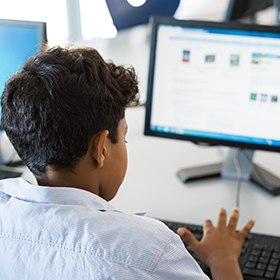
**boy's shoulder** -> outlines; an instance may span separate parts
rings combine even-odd
[[[98,231],[101,242],[107,249],[106,250],[109,255],[114,256],[115,261],[120,260],[125,261],[125,265],[136,267],[144,270],[151,271],[158,261],[166,248],[173,240],[175,234],[170,230],[161,222],[155,219],[135,214],[130,214],[116,211],[111,211],[103,212],[103,218],[101,218],[100,227]],[[93,242],[92,246],[96,246],[95,242]],[[96,230],[92,229],[93,233]],[[95,223],[93,217],[93,224]]]

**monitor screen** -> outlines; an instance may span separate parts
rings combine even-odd
[[[186,21],[163,17],[154,17],[151,22],[152,28],[147,100],[146,105],[145,135],[157,136],[190,141],[197,143],[207,143],[211,145],[217,145],[274,151],[280,152],[280,131],[279,127],[280,111],[280,27],[262,26],[234,23]]]
[[[0,71],[0,88],[1,96],[3,91],[5,83],[8,79],[14,73],[18,70],[20,66],[23,66],[28,58],[36,53],[41,43],[46,42],[46,24],[42,22],[21,21],[13,20],[8,20],[0,19],[0,56],[1,60]]]

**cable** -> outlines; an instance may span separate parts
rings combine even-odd
[[[239,208],[240,206],[240,194],[242,178],[242,174],[239,162],[240,154],[241,154],[241,150],[242,149],[238,148],[236,154],[234,158],[234,164],[236,169],[237,175],[237,181],[236,198],[236,207]]]
[[[237,175],[237,180],[236,199],[236,207],[240,208],[240,195],[242,179],[242,173],[239,162],[240,156],[242,153],[250,164],[251,163],[252,163],[251,158],[248,154],[246,150],[238,148],[236,154],[234,158],[234,164],[236,169]],[[260,179],[261,183],[268,185],[272,187],[279,188],[279,185],[274,184],[267,181],[260,170],[257,165],[253,165],[253,163],[252,166],[255,172],[256,172]]]

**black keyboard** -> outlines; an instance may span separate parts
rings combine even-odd
[[[245,280],[262,280],[275,279],[280,280],[280,237],[266,235],[254,233],[249,233],[249,234],[244,242],[240,258],[239,259],[239,263],[243,276]],[[167,221],[162,220],[170,229],[176,232],[179,227],[184,227],[191,231],[195,236],[200,241],[203,235],[203,230],[202,226],[198,225],[189,224]],[[191,254],[197,261],[205,273],[211,278],[211,273],[209,268],[201,262],[191,249],[186,244],[186,247]]]

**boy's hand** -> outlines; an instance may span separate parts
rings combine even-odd
[[[228,224],[226,224],[227,218],[227,212],[223,209],[220,210],[216,229],[214,228],[212,223],[210,220],[206,220],[203,227],[204,231],[202,240],[199,242],[191,232],[184,228],[179,228],[177,232],[184,242],[188,244],[203,263],[210,267],[213,279],[231,279],[242,279],[242,277],[238,263],[238,258],[239,258],[244,240],[255,223],[255,219],[251,219],[243,229],[237,233],[236,228],[239,217],[239,212],[238,208],[234,208]],[[235,270],[237,274],[232,273],[232,270]]]

